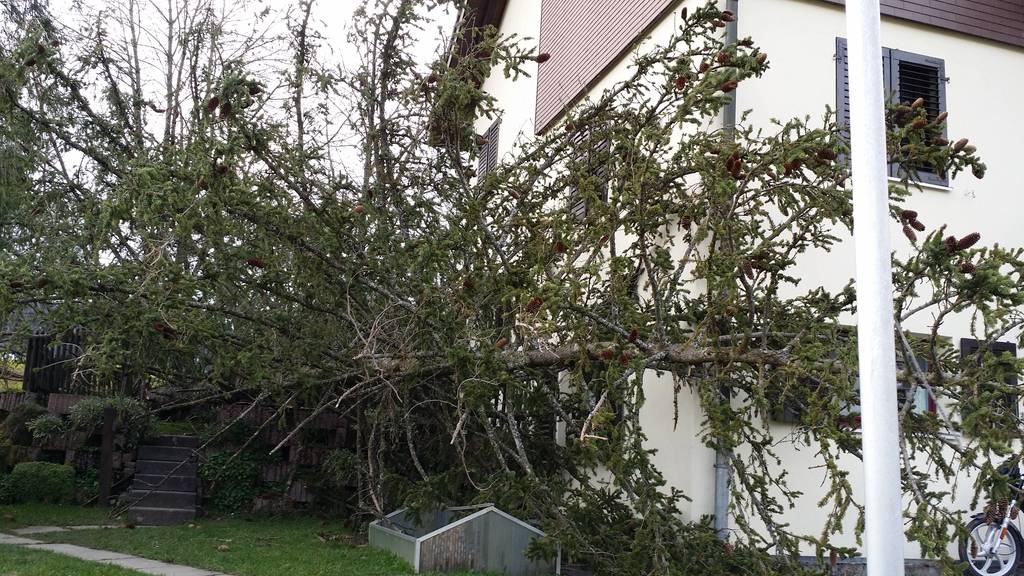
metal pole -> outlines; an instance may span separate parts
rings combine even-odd
[[[729,512],[731,465],[732,451],[719,441],[715,453],[714,476],[714,513],[713,528],[718,537],[722,540],[728,540],[730,535],[729,524]],[[737,118],[737,91],[733,92],[732,96],[723,111],[724,130],[730,139],[735,139],[735,130]],[[726,0],[726,9],[733,13],[734,19],[728,23],[726,30],[726,44],[732,44],[738,40],[738,23],[739,15],[738,0]],[[731,402],[731,396],[727,387],[722,388],[721,401],[727,404]]]
[[[891,263],[890,225],[888,207],[886,143],[885,137],[879,0],[846,0],[846,13],[850,92],[851,144],[858,323],[858,337],[864,474],[866,485],[865,503],[867,572],[869,576],[900,576],[904,575],[901,483],[899,458]]]

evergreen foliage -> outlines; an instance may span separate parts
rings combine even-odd
[[[356,431],[355,506],[366,520],[407,504],[492,502],[524,518],[537,519],[567,553],[607,574],[733,573],[799,573],[793,560],[801,546],[842,555],[831,540],[846,515],[862,515],[844,466],[859,455],[860,438],[847,423],[856,398],[856,340],[848,329],[856,300],[852,282],[838,291],[800,285],[798,262],[805,252],[829,251],[853,226],[844,140],[831,112],[754,130],[742,118],[732,133],[711,124],[743,82],[769,72],[770,61],[751,39],[724,43],[721,12],[714,4],[690,10],[669,40],[637,56],[628,77],[593,100],[572,108],[560,126],[521,144],[480,182],[475,182],[476,121],[501,114],[482,82],[489,74],[522,75],[539,64],[527,41],[486,30],[468,53],[444,54],[428,67],[411,49],[435,2],[369,0],[353,21],[351,37],[363,59],[350,70],[327,66],[305,2],[282,35],[240,36],[219,9],[172,1],[186,18],[152,60],[161,71],[156,89],[138,80],[145,66],[111,35],[115,21],[134,34],[144,25],[136,10],[59,27],[42,2],[2,0],[0,12],[0,144],[25,177],[0,181],[0,314],[40,305],[56,330],[81,325],[89,331],[78,369],[111,378],[127,367],[161,383],[183,403],[244,400],[342,410]],[[1020,332],[1024,263],[1020,249],[986,245],[959,221],[920,231],[929,214],[912,214],[916,175],[911,169],[890,186],[891,214],[909,237],[893,261],[901,380],[924,390],[942,407],[936,415],[900,410],[909,535],[930,555],[942,556],[963,511],[949,509],[947,488],[956,476],[976,480],[980,491],[1021,436],[1004,377],[1021,365],[988,353],[987,343]],[[641,413],[651,384],[665,382],[700,403],[702,442],[731,451],[733,509],[739,519],[735,549],[711,539],[705,526],[680,520],[679,507],[687,495],[667,485],[648,448]],[[827,478],[820,535],[798,534],[778,519],[796,498],[773,446],[769,415],[797,406],[793,438],[818,454]],[[904,165],[983,177],[986,169],[971,144],[941,140],[942,122],[921,122],[924,109],[907,106],[889,114],[891,156]],[[941,336],[944,319],[968,315],[982,344],[978,358],[960,359]],[[934,318],[930,335],[910,337],[902,325],[919,317]],[[564,423],[566,442],[556,442],[554,420]],[[582,220],[571,205],[586,201]],[[698,568],[695,558],[722,559]]]

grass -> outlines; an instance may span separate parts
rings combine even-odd
[[[10,360],[0,359],[0,392],[12,391],[21,391],[23,387],[23,380],[24,366],[22,363],[16,362]]]
[[[110,519],[110,510],[102,508],[47,504],[23,504],[21,505],[0,505],[0,532],[21,527],[46,525],[51,526],[119,524],[116,520]]]
[[[281,576],[287,574],[300,574],[306,576],[387,576],[413,573],[411,568],[398,558],[386,552],[371,548],[358,540],[340,524],[307,517],[288,517],[250,520],[241,519],[201,520],[190,526],[183,526],[139,529],[114,528],[57,533],[37,536],[42,539],[131,554],[147,558],[228,573],[237,576]]]
[[[154,422],[153,425],[152,436],[159,436],[195,435],[197,432],[195,427],[191,422],[185,421],[170,421],[161,419]]]
[[[114,566],[84,561],[50,552],[38,550],[34,550],[8,545],[0,545],[0,576],[140,576],[138,572]]]
[[[244,518],[202,519],[190,525],[137,529],[124,528],[119,525],[106,528],[36,535],[32,538],[130,554],[151,559],[229,573],[235,576],[281,576],[287,574],[301,574],[305,576],[386,576],[413,574],[411,568],[401,560],[387,552],[369,547],[340,523],[306,516],[275,518]],[[27,525],[53,525],[60,526],[106,524],[118,524],[109,518],[109,511],[99,508],[34,504],[0,507],[0,532]],[[60,574],[107,575],[107,572],[69,572],[14,572],[9,575]],[[0,571],[0,576],[8,576],[7,572]],[[460,576],[474,576],[464,572]]]

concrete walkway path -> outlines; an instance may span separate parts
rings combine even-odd
[[[13,545],[31,549],[43,550],[77,558],[82,560],[114,565],[154,576],[231,576],[226,574],[192,567],[167,563],[125,554],[93,549],[70,544],[48,543],[24,537],[30,535],[86,529],[102,528],[98,526],[72,527],[38,526],[14,530],[15,535],[0,533],[0,545]]]
[[[33,526],[15,529],[11,530],[12,533],[19,536],[25,536],[63,532],[82,530],[87,530],[109,528],[113,528],[118,527],[113,525],[81,525],[77,526]]]

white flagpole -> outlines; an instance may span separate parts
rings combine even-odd
[[[898,437],[891,261],[890,223],[888,209],[886,144],[885,136],[879,0],[846,0],[847,45],[850,98],[851,163],[852,169],[858,322],[858,345],[862,418],[863,463],[866,486],[865,504],[867,576],[900,576],[904,575],[902,505]]]

